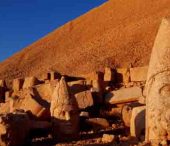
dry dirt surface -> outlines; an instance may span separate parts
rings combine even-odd
[[[164,17],[170,15],[170,0],[110,0],[82,16],[70,22],[48,34],[48,35],[29,46],[6,60],[0,64],[0,78],[5,78],[7,79],[35,75],[52,70],[58,71],[64,74],[75,75],[85,74],[95,70],[102,70],[104,66],[128,66],[131,64],[134,66],[142,66],[148,64],[153,43],[160,23],[163,16]]]

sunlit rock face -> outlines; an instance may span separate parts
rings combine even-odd
[[[163,19],[157,36],[155,42],[151,56],[151,58],[148,72],[147,83],[147,96],[146,103],[147,107],[146,112],[146,139],[147,141],[151,141],[153,143],[157,143],[157,145],[163,141],[170,140],[170,19]]]
[[[60,81],[54,91],[52,98],[50,110],[53,124],[53,133],[54,137],[58,137],[59,139],[63,139],[71,138],[69,137],[75,135],[78,133],[79,127],[79,119],[78,106],[76,101],[74,97],[70,95],[67,84],[65,81],[64,77],[62,77]]]

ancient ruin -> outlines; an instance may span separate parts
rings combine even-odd
[[[166,0],[151,0],[129,0],[127,6],[123,0],[118,1],[110,0],[105,4],[91,12],[77,19],[70,22],[24,50],[0,65],[0,146],[106,146],[170,146],[170,44],[170,18],[166,17],[170,12],[170,1]],[[103,18],[98,19],[97,15]],[[150,63],[148,64],[151,53]]]

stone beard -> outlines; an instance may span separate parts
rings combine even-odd
[[[148,87],[148,92],[147,107],[148,105],[147,111],[148,115],[147,116],[148,120],[147,121],[149,126],[148,129],[149,133],[148,138],[151,140],[149,141],[155,140],[159,141],[166,140],[170,139],[170,69],[169,71],[165,71],[158,73],[154,76],[152,77],[148,83],[149,89]]]

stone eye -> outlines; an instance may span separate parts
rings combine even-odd
[[[170,84],[163,86],[160,90],[160,94],[165,97],[169,97],[170,95]]]

